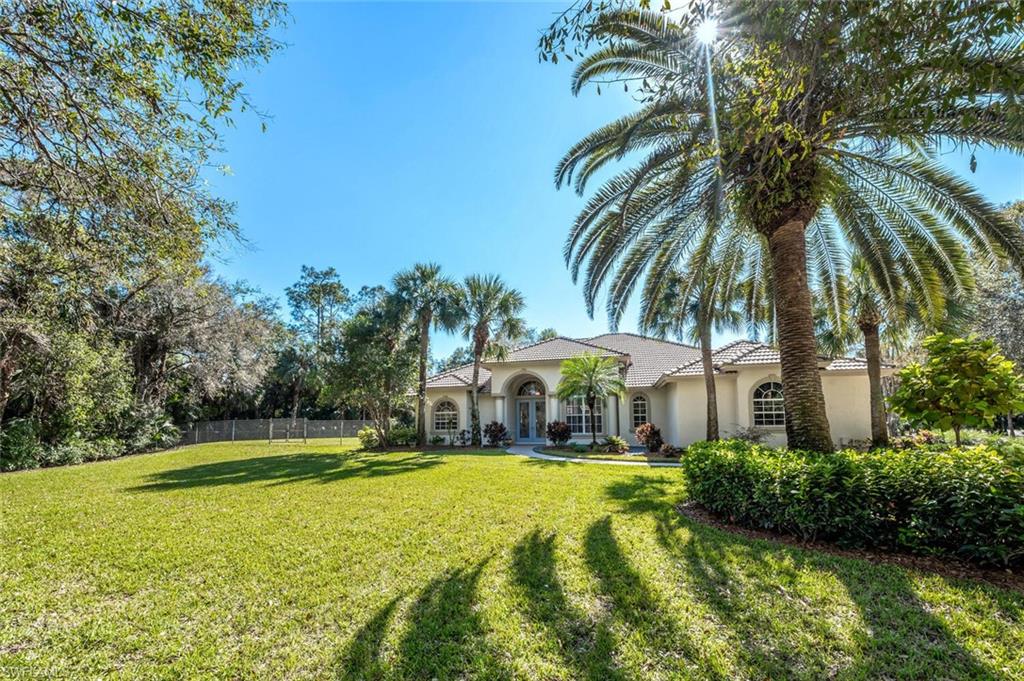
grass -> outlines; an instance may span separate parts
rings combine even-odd
[[[544,462],[495,452],[360,454],[335,445],[231,444],[223,443],[76,467],[0,475],[0,677],[457,679],[462,678],[582,679],[769,678],[1024,678],[1024,595],[992,586],[747,539],[685,520],[672,507],[683,495],[678,470]]]
[[[565,448],[545,447],[540,450],[543,454],[570,459],[573,458],[617,461],[650,462],[679,463],[679,457],[672,458],[653,455],[645,453],[615,454],[604,452],[577,452],[571,448]]]

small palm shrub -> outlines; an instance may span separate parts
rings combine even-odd
[[[629,446],[627,441],[619,436],[610,435],[605,438],[603,445],[605,449],[608,453],[614,453],[623,454],[629,452]]]
[[[392,444],[399,446],[411,446],[416,444],[417,436],[416,428],[412,426],[394,426],[389,433],[389,438]]]
[[[1024,566],[1024,459],[1017,451],[1003,452],[987,445],[968,449],[923,447],[902,450],[882,449],[865,452],[846,450],[825,453],[775,449],[736,440],[691,444],[681,464],[691,499],[736,524],[793,534],[803,539],[836,541],[840,545],[902,550],[915,553],[956,555],[985,565]]]
[[[639,443],[645,446],[650,453],[657,453],[661,448],[664,443],[659,429],[653,423],[643,423],[635,429],[635,435]]]
[[[436,446],[444,445],[445,439],[443,436],[439,435],[435,435],[430,438],[430,444]]]
[[[484,427],[483,432],[489,446],[496,447],[500,445],[508,436],[507,427],[503,424],[493,420]]]
[[[566,422],[555,420],[547,423],[546,434],[548,439],[556,446],[564,446],[572,437],[571,427]]]

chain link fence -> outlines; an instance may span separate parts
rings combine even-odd
[[[212,442],[258,440],[270,442],[305,442],[310,439],[330,438],[335,439],[354,437],[362,427],[372,425],[372,421],[356,419],[348,420],[314,420],[302,418],[276,418],[272,419],[237,419],[197,422],[183,432],[178,446]]]

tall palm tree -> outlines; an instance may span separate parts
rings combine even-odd
[[[515,339],[520,338],[525,332],[525,323],[521,316],[525,304],[522,294],[517,290],[508,287],[498,275],[471,275],[466,277],[460,296],[463,335],[470,343],[473,356],[471,422],[471,437],[473,446],[480,446],[482,442],[479,407],[479,376],[481,364],[484,358],[502,359]]]
[[[561,365],[561,378],[556,390],[557,397],[564,401],[579,397],[583,398],[589,412],[590,426],[592,437],[592,448],[596,449],[597,441],[595,409],[598,401],[602,401],[613,395],[623,396],[626,392],[626,387],[623,379],[619,362],[614,358],[589,353],[585,353],[563,361]]]
[[[913,333],[928,334],[940,331],[956,332],[963,329],[969,308],[962,303],[974,290],[974,276],[970,269],[958,273],[953,290],[938,288],[918,289],[905,282],[892,288],[880,285],[865,258],[854,252],[849,260],[847,307],[836,324],[824,325],[819,334],[819,348],[829,356],[841,355],[858,343],[862,345],[869,379],[871,438],[874,447],[888,446],[888,431],[881,373],[883,356],[896,356],[905,350]],[[883,351],[883,340],[890,351]]]
[[[442,275],[440,266],[433,263],[419,263],[399,273],[394,278],[394,288],[403,302],[412,312],[419,339],[419,369],[417,399],[417,446],[425,446],[427,442],[426,419],[426,391],[429,354],[429,336],[432,328],[454,331],[460,322],[460,308],[458,303],[459,287],[455,281]]]
[[[716,390],[713,361],[712,332],[738,328],[744,317],[738,306],[742,293],[744,264],[750,244],[748,239],[739,238],[721,246],[712,261],[708,263],[701,262],[699,267],[674,270],[667,275],[664,284],[659,290],[660,300],[646,302],[644,307],[648,314],[641,318],[641,331],[661,337],[670,335],[697,343],[701,353],[702,367],[706,393],[706,440],[711,441],[719,440],[719,428]]]
[[[848,246],[862,255],[882,289],[892,292],[897,281],[922,289],[950,286],[967,263],[965,243],[988,260],[1005,256],[1024,268],[1024,233],[968,184],[937,162],[936,148],[941,143],[1024,152],[1024,114],[1017,93],[1024,73],[1024,29],[1005,6],[965,3],[936,10],[931,3],[892,4],[847,0],[735,0],[725,3],[722,36],[713,56],[694,41],[700,17],[673,18],[651,11],[601,11],[588,29],[598,47],[577,64],[572,89],[577,94],[586,84],[631,81],[641,102],[639,110],[596,131],[573,146],[558,165],[555,184],[573,183],[581,195],[594,175],[624,158],[641,159],[597,188],[569,232],[566,258],[574,279],[582,273],[588,310],[606,286],[609,318],[616,323],[641,280],[644,300],[654,300],[681,257],[704,257],[719,232],[754,234],[763,241],[765,257],[752,256],[752,263],[770,273],[785,400],[787,437],[790,447],[829,450],[832,444],[817,362],[810,279],[815,276],[829,290],[841,270],[840,255]]]

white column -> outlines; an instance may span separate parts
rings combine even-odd
[[[620,430],[619,398],[616,394],[611,396],[610,413],[607,417],[607,420],[611,422],[611,426],[608,430],[608,434],[619,436]]]
[[[559,409],[559,404],[557,396],[553,395],[548,395],[548,407],[547,422],[560,420]]]
[[[500,423],[507,425],[507,414],[505,408],[505,395],[494,395],[496,415],[495,418]]]

